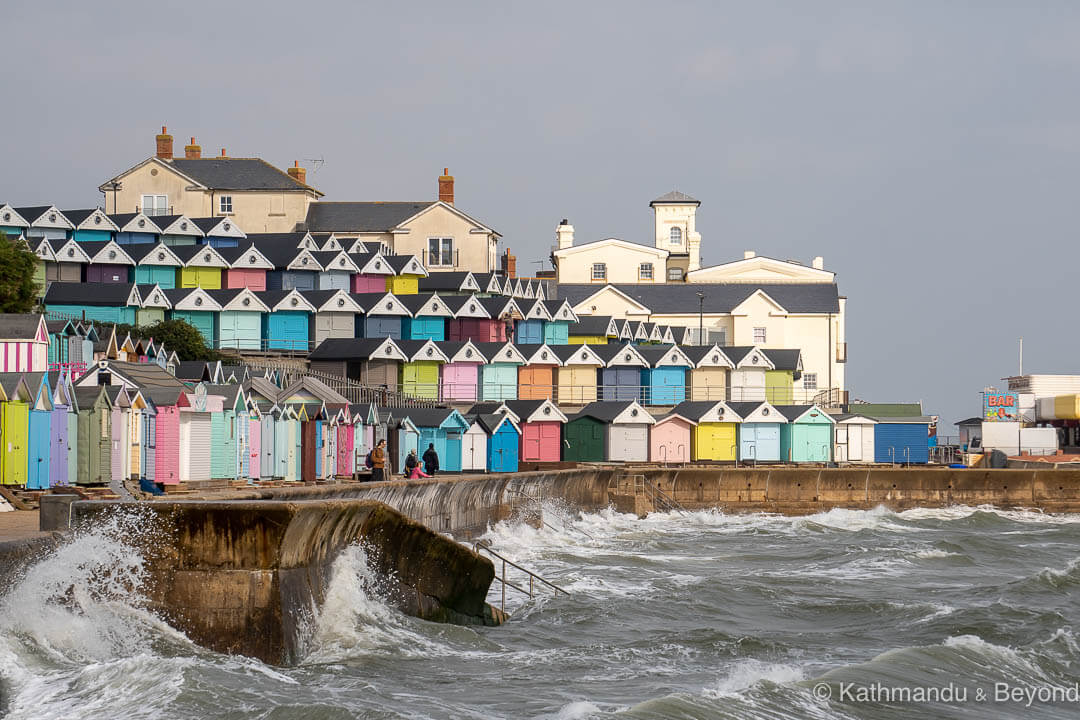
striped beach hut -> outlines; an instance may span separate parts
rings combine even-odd
[[[21,314],[15,313],[0,313],[0,372],[33,372],[48,370],[50,341],[49,329],[43,315],[32,313]]]

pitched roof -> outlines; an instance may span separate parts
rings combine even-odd
[[[1,313],[0,318],[0,338],[9,339],[34,339],[41,321],[41,315],[33,314]]]
[[[46,293],[45,298],[45,304],[68,304],[98,306],[126,306],[134,285],[130,283],[92,283],[70,282],[53,282]]]
[[[692,203],[700,205],[700,201],[678,190],[673,190],[653,200],[650,204],[659,204],[674,203],[678,204],[687,203]]]
[[[434,204],[434,200],[417,202],[323,202],[313,203],[309,206],[306,219],[306,226],[309,231],[316,232],[387,232],[397,227],[406,220]]]
[[[790,313],[839,313],[839,296],[837,286],[831,283],[719,284],[677,283],[661,284],[615,285],[610,286],[650,309],[653,314],[664,314],[696,312],[700,304],[698,293],[704,293],[704,313],[728,313],[760,289]],[[602,289],[595,284],[559,284],[557,288],[558,297],[566,299],[576,306]]]
[[[289,175],[259,158],[214,158],[184,159],[176,158],[168,162],[180,172],[208,188],[223,190],[279,190],[286,191],[315,190],[309,186],[299,182]]]
[[[324,340],[314,351],[309,354],[309,360],[360,360],[369,358],[380,346],[387,342],[387,338],[329,338]]]
[[[570,417],[571,420],[586,416],[605,422],[611,422],[635,402],[632,401],[599,401],[588,404],[575,415]]]
[[[437,427],[447,420],[455,411],[449,408],[409,408],[401,410],[401,414],[408,417],[417,427]]]
[[[249,234],[248,238],[259,252],[263,255],[278,268],[286,268],[302,250],[300,243],[307,233],[297,232],[288,233],[271,233]]]
[[[778,405],[774,407],[792,423],[796,420],[813,407],[813,405]]]
[[[467,271],[456,271],[452,272],[442,272],[434,273],[426,277],[419,280],[419,289],[423,291],[434,291],[438,290],[451,291],[460,291],[462,285],[471,273]],[[480,291],[483,291],[483,286],[480,286]]]
[[[795,371],[799,370],[799,363],[801,356],[801,350],[795,349],[773,349],[763,348],[762,351],[774,365],[776,370],[786,370]]]
[[[611,316],[602,316],[580,315],[578,322],[570,324],[568,329],[569,335],[579,336],[583,335],[598,336],[606,336],[607,330],[611,320]]]
[[[104,386],[90,386],[88,387],[76,387],[74,392],[76,401],[80,409],[87,409],[91,408],[99,396],[104,390]],[[154,405],[158,404],[156,400]]]
[[[489,413],[487,414],[481,414],[477,415],[476,419],[484,430],[489,434],[493,434],[503,422],[509,421],[513,426],[513,424],[508,415]]]
[[[178,378],[159,366],[155,363],[136,363],[116,361],[109,361],[108,368],[141,388],[187,388]]]

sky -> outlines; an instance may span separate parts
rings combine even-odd
[[[650,200],[676,187],[702,201],[697,220],[705,265],[742,258],[743,251],[807,262],[821,254],[848,299],[848,385],[853,397],[871,401],[917,401],[942,418],[941,434],[956,434],[951,422],[979,414],[982,389],[1018,372],[1018,339],[1024,337],[1024,371],[1079,374],[1080,334],[1071,330],[1076,297],[1080,171],[1080,2],[676,2],[412,3],[322,2],[47,3],[6,0],[3,8],[6,111],[0,124],[0,201],[82,208],[102,204],[97,185],[152,154],[159,126],[167,124],[179,150],[194,135],[207,155],[259,156],[283,168],[299,159],[327,200],[432,200],[444,166],[456,177],[456,205],[500,232],[526,274],[548,256],[560,218],[570,219],[578,242],[614,237],[651,244]]]

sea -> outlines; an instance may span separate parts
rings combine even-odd
[[[511,619],[502,627],[465,627],[426,622],[402,614],[381,599],[380,580],[369,571],[363,546],[350,547],[337,559],[324,606],[309,619],[303,661],[294,668],[203,650],[146,609],[141,599],[146,564],[130,539],[139,533],[131,521],[91,529],[36,563],[0,600],[0,716],[7,718],[291,719],[402,718],[679,718],[1079,718],[1080,516],[974,507],[915,510],[834,510],[804,517],[706,512],[653,514],[643,519],[610,511],[585,514],[545,505],[542,527],[513,522],[491,526],[483,538],[493,549],[567,591],[559,594],[538,582],[533,597],[509,587],[504,600]],[[527,589],[527,577],[510,567],[507,580]],[[504,602],[501,584],[495,583],[488,599],[497,606]]]

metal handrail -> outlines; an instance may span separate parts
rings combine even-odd
[[[657,496],[671,509],[677,510],[680,514],[685,515],[689,512],[676,500],[667,494],[649,480],[643,476],[644,485],[654,494],[654,504]]]
[[[500,553],[491,548],[489,542],[481,540],[474,543],[473,550],[478,554],[485,552],[502,562],[501,574],[496,574],[495,579],[500,581],[502,588],[500,610],[505,613],[506,591],[507,586],[527,595],[532,599],[535,595],[534,583],[538,581],[554,590],[556,596],[560,593],[570,597],[569,592],[529,570],[507,558]],[[508,565],[525,573],[529,578],[529,586],[527,590],[506,579],[506,569]]]

